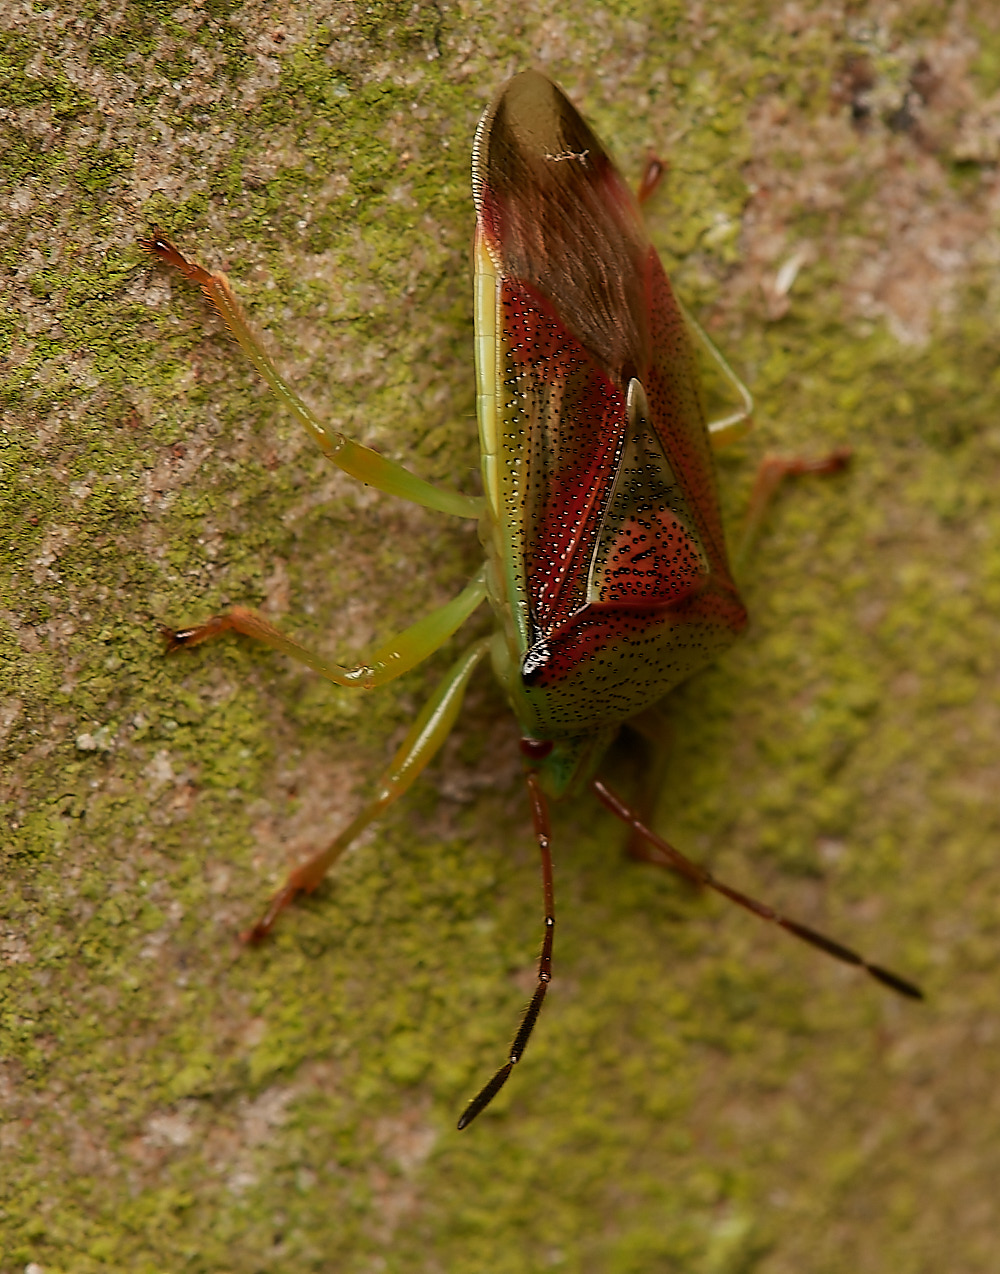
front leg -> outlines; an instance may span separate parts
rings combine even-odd
[[[188,259],[160,233],[154,232],[150,238],[140,240],[140,245],[199,286],[257,370],[281,402],[291,410],[327,457],[339,468],[367,485],[437,511],[460,517],[479,519],[483,506],[483,499],[440,489],[411,473],[405,468],[321,422],[279,371],[250,325],[225,275],[208,271],[198,263]]]
[[[465,621],[486,597],[484,566],[460,594],[385,643],[367,662],[353,667],[345,667],[324,659],[282,632],[257,612],[243,607],[235,607],[194,627],[176,630],[165,626],[160,627],[169,651],[201,644],[229,632],[236,632],[258,641],[308,666],[328,680],[338,685],[370,689],[393,680],[422,662],[443,645]]]

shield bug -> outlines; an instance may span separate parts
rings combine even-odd
[[[238,607],[192,628],[164,631],[172,650],[235,630],[300,660],[337,685],[373,688],[406,672],[442,646],[484,600],[497,619],[493,637],[474,641],[450,668],[376,784],[376,793],[332,843],[295,868],[245,940],[260,941],[299,891],[311,891],[357,835],[404,793],[446,740],[474,669],[488,656],[519,723],[525,775],[542,868],[544,931],[536,988],[502,1066],[466,1107],[458,1126],[463,1129],[490,1103],[524,1053],[551,979],[555,914],[548,801],[590,790],[645,846],[644,856],[706,886],[906,996],[921,997],[913,984],[725,884],[665,842],[596,773],[602,757],[618,730],[733,642],[747,619],[727,558],[711,446],[738,427],[747,410],[708,425],[698,376],[698,340],[714,351],[680,306],[642,224],[638,203],[598,139],[563,93],[544,76],[531,70],[508,81],[482,116],[473,148],[476,379],[484,497],[440,490],[320,422],[288,384],[252,333],[225,278],[189,261],[159,233],[142,244],[201,287],[264,379],[337,467],[375,488],[451,515],[479,519],[485,564],[456,598],[389,641],[361,667],[341,667],[313,654],[252,611]],[[755,511],[784,472],[838,467],[843,455],[814,464],[772,462],[762,473]]]

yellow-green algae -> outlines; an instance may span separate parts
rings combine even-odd
[[[4,808],[0,1271],[512,1271],[870,1272],[993,1269],[997,1145],[997,665],[1000,556],[996,218],[988,209],[1000,44],[996,25],[944,4],[582,4],[544,21],[484,5],[239,6],[212,1],[200,8],[139,4],[6,12],[0,59],[6,214],[4,229],[2,541]],[[484,678],[443,761],[264,949],[246,952],[233,937],[282,875],[286,857],[336,830],[446,661],[360,700],[235,642],[166,661],[155,622],[192,620],[231,600],[271,604],[303,637],[347,658],[454,591],[477,557],[469,530],[358,490],[328,470],[273,407],[195,295],[144,260],[134,241],[152,223],[227,270],[310,398],[350,430],[437,480],[474,487],[467,180],[470,137],[482,103],[510,71],[542,64],[572,92],[633,174],[648,146],[668,150],[672,177],[650,220],[681,288],[749,380],[761,406],[757,434],[719,465],[734,523],[765,448],[855,448],[849,475],[787,491],[769,519],[746,581],[755,628],[731,656],[672,697],[661,826],[717,870],[924,982],[928,1005],[901,1004],[793,943],[621,857],[622,831],[586,804],[556,815],[559,924],[554,992],[524,1065],[497,1107],[460,1138],[452,1127],[466,1097],[499,1060],[531,980],[541,900],[510,721]],[[881,165],[887,152],[913,198],[912,222],[955,215],[942,190],[984,219],[955,249],[951,280],[911,344],[857,302],[855,273],[892,245]],[[793,283],[787,313],[760,300],[765,271],[754,257],[754,165],[793,178],[805,195],[784,221],[787,249],[819,243]],[[809,196],[830,157],[805,144],[834,119],[844,154],[838,211]],[[938,105],[904,111],[920,59],[939,76]],[[636,758],[623,750],[611,770],[627,786]]]

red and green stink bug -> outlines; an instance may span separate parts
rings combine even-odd
[[[399,676],[440,648],[485,599],[497,617],[494,636],[473,642],[449,670],[378,782],[375,795],[332,844],[296,868],[247,939],[265,937],[281,910],[301,891],[311,891],[355,837],[406,790],[446,740],[475,667],[488,656],[520,723],[525,773],[542,864],[545,921],[537,987],[503,1065],[468,1105],[458,1125],[465,1128],[495,1096],[524,1052],[550,981],[555,917],[548,803],[588,787],[647,844],[649,858],[713,889],[907,996],[921,996],[914,985],[723,884],[663,841],[594,774],[621,725],[642,712],[735,640],[747,618],[728,563],[711,452],[712,441],[732,432],[745,412],[707,426],[696,363],[700,334],[681,309],[642,224],[638,203],[594,134],[560,90],[538,72],[525,72],[505,84],[481,120],[473,150],[476,368],[484,498],[442,491],[321,423],[286,382],[253,336],[224,277],[187,260],[158,233],[143,245],[199,284],[264,378],[337,466],[367,484],[445,513],[478,519],[487,561],[458,597],[391,640],[362,667],[344,668],[317,657],[253,612],[239,607],[191,629],[166,632],[170,647],[193,645],[227,631],[241,632],[304,662],[337,685],[371,688]],[[839,457],[811,466],[788,462],[786,470],[832,467]],[[783,471],[770,469],[764,486]]]

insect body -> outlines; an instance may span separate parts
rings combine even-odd
[[[494,665],[527,738],[551,741],[551,751],[534,762],[543,790],[556,797],[587,779],[602,748],[620,724],[657,700],[736,638],[747,617],[730,576],[692,340],[659,260],[645,234],[635,199],[590,129],[563,95],[541,75],[527,73],[514,79],[485,114],[475,142],[477,378],[487,511],[488,591],[504,637],[494,645]]]
[[[261,939],[297,892],[312,890],[351,841],[405,791],[441,746],[458,713],[472,671],[488,654],[523,731],[521,747],[542,865],[545,924],[537,987],[503,1066],[469,1104],[458,1125],[464,1128],[493,1099],[524,1052],[550,982],[554,931],[554,892],[547,801],[591,787],[602,802],[646,841],[650,860],[668,865],[907,995],[920,996],[913,985],[721,883],[659,838],[594,773],[620,725],[647,708],[735,639],[747,620],[728,564],[692,332],[643,228],[638,204],[595,135],[559,89],[537,72],[525,72],[504,86],[482,118],[474,143],[476,367],[484,500],[439,490],[320,422],[281,376],[249,329],[225,278],[188,261],[158,233],[143,244],[200,285],[263,376],[336,465],[371,485],[443,512],[479,519],[486,564],[457,598],[387,643],[366,665],[347,669],[314,655],[253,612],[239,607],[189,630],[165,630],[171,648],[199,643],[228,630],[238,631],[302,660],[336,684],[373,687],[400,675],[442,646],[483,600],[488,599],[498,621],[493,638],[474,642],[458,659],[419,716],[365,806],[332,844],[296,868],[247,939]]]

